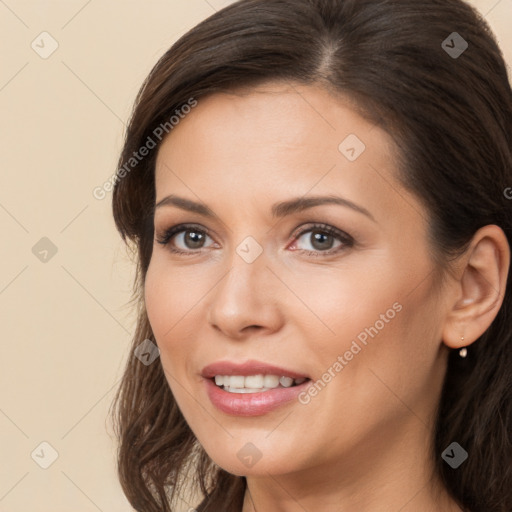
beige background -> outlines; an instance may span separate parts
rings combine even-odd
[[[116,479],[112,429],[105,419],[126,358],[135,319],[127,304],[134,270],[111,220],[110,193],[102,200],[93,198],[92,189],[103,184],[115,170],[124,128],[137,90],[156,60],[179,36],[230,0],[170,0],[162,1],[80,0],[66,1],[0,0],[0,27],[2,54],[0,70],[0,120],[2,139],[0,186],[0,227],[2,235],[0,277],[0,312],[4,331],[0,364],[0,512],[116,512],[131,510]],[[512,0],[480,0],[472,2],[485,14],[498,37],[508,62],[512,62]],[[41,443],[49,442],[59,457],[45,470],[40,465],[51,461],[51,449]],[[55,42],[59,43],[56,51],[46,59],[42,58]],[[38,242],[45,236],[57,250],[53,256],[47,240]]]

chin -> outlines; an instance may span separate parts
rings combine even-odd
[[[278,459],[266,460],[262,453],[261,458],[254,454],[252,460],[250,455],[245,455],[243,449],[237,452],[241,455],[235,454],[234,458],[225,458],[225,451],[222,457],[211,457],[216,464],[224,470],[231,474],[238,476],[263,476],[276,475],[290,473],[297,469],[297,462],[290,456],[287,461]]]

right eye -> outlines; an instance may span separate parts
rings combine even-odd
[[[168,249],[172,252],[180,254],[194,254],[198,252],[198,250],[204,248],[204,245],[206,238],[211,238],[208,234],[207,230],[203,228],[199,228],[194,225],[189,225],[179,224],[181,225],[174,226],[166,230],[160,235],[156,239],[157,242],[164,246],[168,246]],[[180,245],[182,247],[176,247],[176,245]]]

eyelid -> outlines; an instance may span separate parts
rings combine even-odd
[[[161,244],[165,246],[169,244],[171,239],[177,235],[187,231],[195,230],[208,236],[213,239],[211,235],[211,231],[207,228],[198,224],[190,223],[181,223],[172,226],[163,230],[160,234],[156,236],[156,241]],[[189,253],[196,253],[202,249],[197,250],[192,250],[186,251],[176,250],[176,252]]]
[[[340,241],[340,246],[323,251],[318,250],[312,251],[305,249],[295,249],[304,253],[327,256],[336,254],[341,251],[354,246],[355,244],[355,239],[349,234],[329,224],[315,222],[306,227],[303,225],[292,234],[293,239],[292,246],[304,235],[315,231],[330,235],[339,241]]]
[[[308,226],[302,225],[293,232],[291,236],[295,239],[310,231],[315,231],[325,232],[337,237],[345,239],[345,241],[353,240],[353,237],[344,231],[333,226],[332,225],[320,222],[310,222]]]

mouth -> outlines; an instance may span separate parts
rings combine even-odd
[[[296,371],[253,360],[241,364],[227,361],[219,361],[203,368],[201,375],[204,379],[206,393],[212,405],[225,414],[233,416],[260,416],[268,413],[278,408],[298,402],[299,395],[311,384],[311,377]]]

